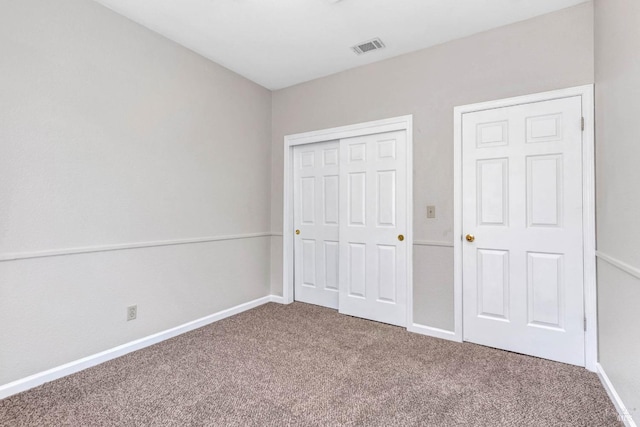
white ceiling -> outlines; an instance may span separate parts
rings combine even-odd
[[[274,90],[427,47],[578,4],[587,0],[343,0],[335,3],[330,0],[96,0],[117,12],[181,44],[267,88]],[[379,36],[386,45],[386,49],[357,56],[349,47]]]

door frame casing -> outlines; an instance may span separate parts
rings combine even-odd
[[[583,214],[583,260],[584,282],[584,312],[586,321],[585,344],[585,367],[595,373],[597,364],[597,305],[596,282],[596,245],[595,222],[595,158],[594,135],[594,84],[492,101],[454,107],[454,332],[455,340],[463,342],[463,305],[462,240],[463,236],[462,221],[462,124],[463,114],[493,109],[579,96],[582,104],[582,114],[584,121],[582,156]]]
[[[407,225],[405,241],[407,246],[406,266],[407,278],[406,288],[407,293],[406,326],[413,325],[413,160],[413,115],[406,115],[397,117],[320,130],[289,135],[284,136],[284,160],[283,219],[283,301],[286,305],[294,301],[294,238],[293,229],[294,225],[293,208],[293,147],[299,145],[330,141],[394,131],[405,131],[407,148],[406,168],[407,178],[407,196],[406,211]]]

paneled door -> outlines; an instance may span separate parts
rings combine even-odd
[[[403,234],[406,233],[407,180],[406,169],[406,131],[395,131],[340,140],[340,270],[339,309],[341,313],[401,326],[406,325],[407,249]]]
[[[572,97],[463,114],[462,131],[463,330],[464,340],[480,344],[581,366],[585,366],[585,349],[583,279],[583,230],[581,97]]]
[[[294,240],[295,261],[294,282],[296,300],[336,309],[338,308],[338,294],[339,278],[338,274],[339,210],[339,141],[332,141],[298,146],[294,147],[294,225],[296,234]]]

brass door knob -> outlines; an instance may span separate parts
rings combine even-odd
[[[474,242],[475,238],[475,236],[471,234],[467,234],[466,237],[465,237],[468,242]]]
[[[404,239],[404,237],[401,233],[399,236],[398,234],[398,239],[399,241],[403,241]]]
[[[298,229],[296,229],[295,232],[296,235],[299,235],[300,234],[300,230]]]

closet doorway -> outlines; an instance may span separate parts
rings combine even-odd
[[[284,295],[287,302],[295,300],[336,309],[341,313],[400,326],[412,325],[411,282],[412,273],[411,194],[411,116],[285,137],[285,172]]]

